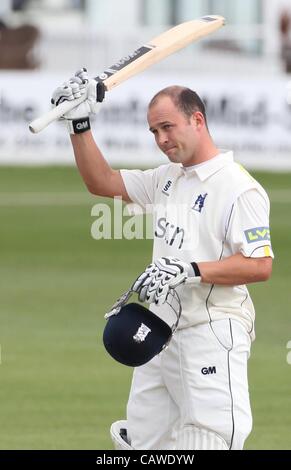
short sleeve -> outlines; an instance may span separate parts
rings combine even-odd
[[[239,196],[232,208],[226,239],[230,246],[233,253],[241,253],[247,257],[274,257],[271,245],[270,229],[269,222],[269,215],[270,207],[269,200],[265,192],[262,192],[257,189],[250,189]]]
[[[131,201],[137,204],[142,207],[145,212],[147,212],[148,208],[147,206],[154,204],[155,198],[155,194],[159,183],[160,177],[164,170],[166,170],[167,165],[163,165],[155,169],[151,169],[143,171],[141,170],[128,170],[124,169],[120,171],[124,183],[128,194]]]

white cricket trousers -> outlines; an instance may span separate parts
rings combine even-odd
[[[230,450],[241,450],[252,427],[252,418],[248,392],[247,363],[250,352],[251,340],[244,326],[236,320],[226,319],[177,330],[168,348],[146,364],[135,369],[127,409],[128,431],[133,449],[149,450],[154,449],[175,449],[177,434],[186,426],[194,426],[216,432],[225,440]]]

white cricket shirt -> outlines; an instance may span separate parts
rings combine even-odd
[[[247,257],[273,257],[270,238],[269,221],[269,199],[264,189],[246,170],[234,161],[232,152],[225,152],[218,155],[212,159],[201,164],[185,168],[178,164],[172,163],[149,170],[121,170],[121,174],[130,199],[141,206],[144,211],[151,209],[153,213],[154,233],[153,260],[163,256],[174,256],[189,263],[220,260],[240,252]],[[184,328],[189,326],[227,318],[231,318],[242,321],[253,338],[255,313],[252,301],[245,285],[235,286],[224,286],[201,283],[192,285],[182,285],[177,288],[182,304],[182,313],[179,328]],[[151,309],[166,320],[166,314],[162,308],[151,305]]]

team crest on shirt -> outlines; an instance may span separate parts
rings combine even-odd
[[[205,199],[206,199],[208,193],[203,193],[205,194],[199,194],[195,201],[194,206],[191,208],[194,210],[201,213],[205,203]]]

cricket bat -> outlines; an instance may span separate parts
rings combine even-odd
[[[97,77],[93,78],[98,82],[103,81],[107,92],[126,80],[139,73],[173,53],[183,48],[193,42],[215,31],[225,24],[224,17],[216,15],[208,15],[198,19],[182,23],[172,28],[151,40],[148,44],[142,46],[107,69]],[[65,101],[47,113],[30,123],[29,128],[32,133],[38,133],[46,127],[52,122],[58,119],[67,112],[76,107],[81,103],[86,100],[86,94],[81,97],[72,101]]]

